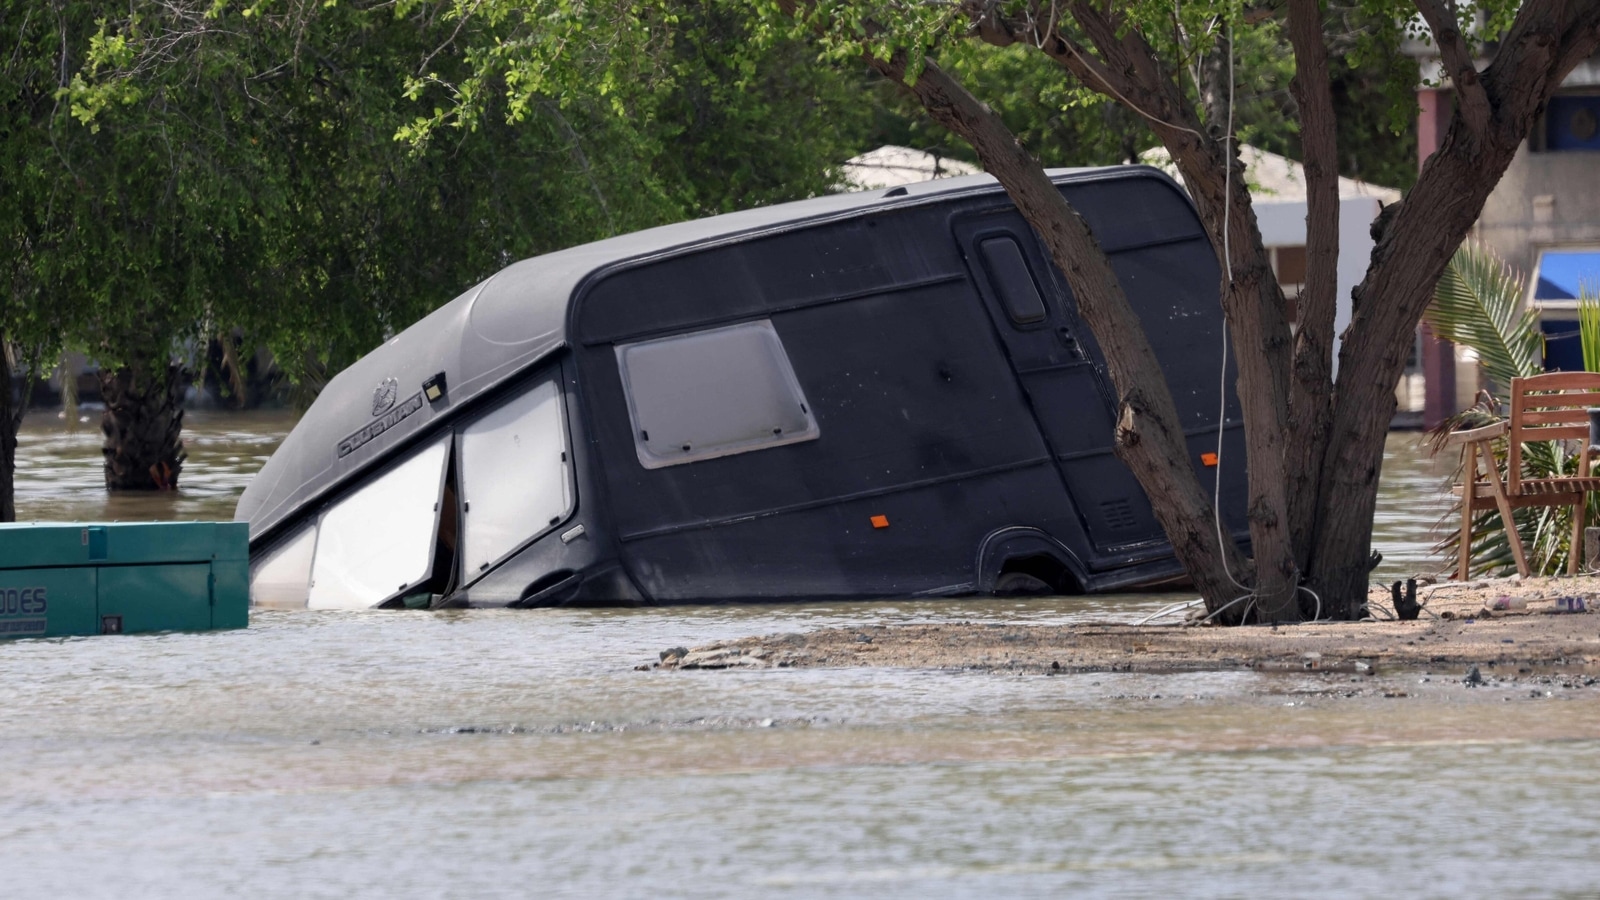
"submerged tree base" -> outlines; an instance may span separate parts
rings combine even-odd
[[[1361,675],[1394,668],[1469,668],[1505,676],[1558,668],[1581,672],[1600,665],[1600,622],[1595,614],[1557,612],[1558,597],[1580,597],[1591,610],[1600,605],[1600,577],[1504,579],[1423,586],[1418,593],[1424,609],[1415,621],[1374,620],[1275,627],[1217,628],[1177,624],[1174,617],[1142,626],[1112,622],[1054,626],[982,623],[884,625],[754,637],[670,650],[640,668],[728,668],[881,666],[1057,674],[1105,671],[1154,673],[1197,670],[1330,671]],[[1375,589],[1369,597],[1375,607],[1388,608],[1389,591]]]
[[[125,367],[100,372],[101,387],[106,406],[102,422],[106,487],[111,490],[175,490],[186,455],[181,438],[186,374],[180,365],[168,365],[154,372]]]

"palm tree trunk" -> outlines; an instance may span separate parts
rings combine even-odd
[[[167,365],[152,372],[141,367],[126,367],[100,373],[101,390],[106,406],[102,422],[105,484],[109,490],[175,490],[186,454],[180,437],[183,414],[182,402],[185,390],[185,372],[180,365]]]

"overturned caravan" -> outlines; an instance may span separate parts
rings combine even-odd
[[[260,605],[327,608],[629,604],[1118,590],[1170,581],[1182,573],[1139,485],[1113,453],[1113,397],[1098,346],[1078,317],[1070,290],[1004,192],[986,175],[887,190],[832,196],[663,227],[540,256],[509,266],[388,341],[335,378],[242,495],[236,517],[250,523],[253,601]],[[1237,400],[1223,391],[1217,261],[1188,200],[1168,177],[1146,167],[1053,171],[1050,175],[1094,229],[1159,355],[1205,484],[1215,473],[1219,410],[1224,410],[1220,497],[1225,527],[1244,539],[1245,469]]]

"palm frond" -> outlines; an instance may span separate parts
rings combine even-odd
[[[1446,448],[1449,437],[1453,432],[1469,430],[1493,424],[1503,418],[1500,401],[1488,390],[1478,390],[1472,405],[1446,418],[1436,425],[1426,430],[1423,435],[1423,443],[1428,447],[1430,455],[1436,455]]]
[[[1577,307],[1581,347],[1585,370],[1591,372],[1600,372],[1600,300],[1589,289],[1588,285],[1581,285]]]
[[[1513,377],[1536,375],[1542,368],[1541,339],[1536,311],[1518,311],[1523,291],[1521,280],[1489,250],[1472,244],[1463,244],[1452,258],[1437,285],[1434,300],[1424,317],[1437,336],[1475,350],[1487,376],[1503,389]]]

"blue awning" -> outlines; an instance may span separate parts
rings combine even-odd
[[[1600,249],[1569,250],[1550,249],[1542,251],[1535,272],[1534,300],[1576,300],[1584,290],[1590,297],[1600,297]]]

